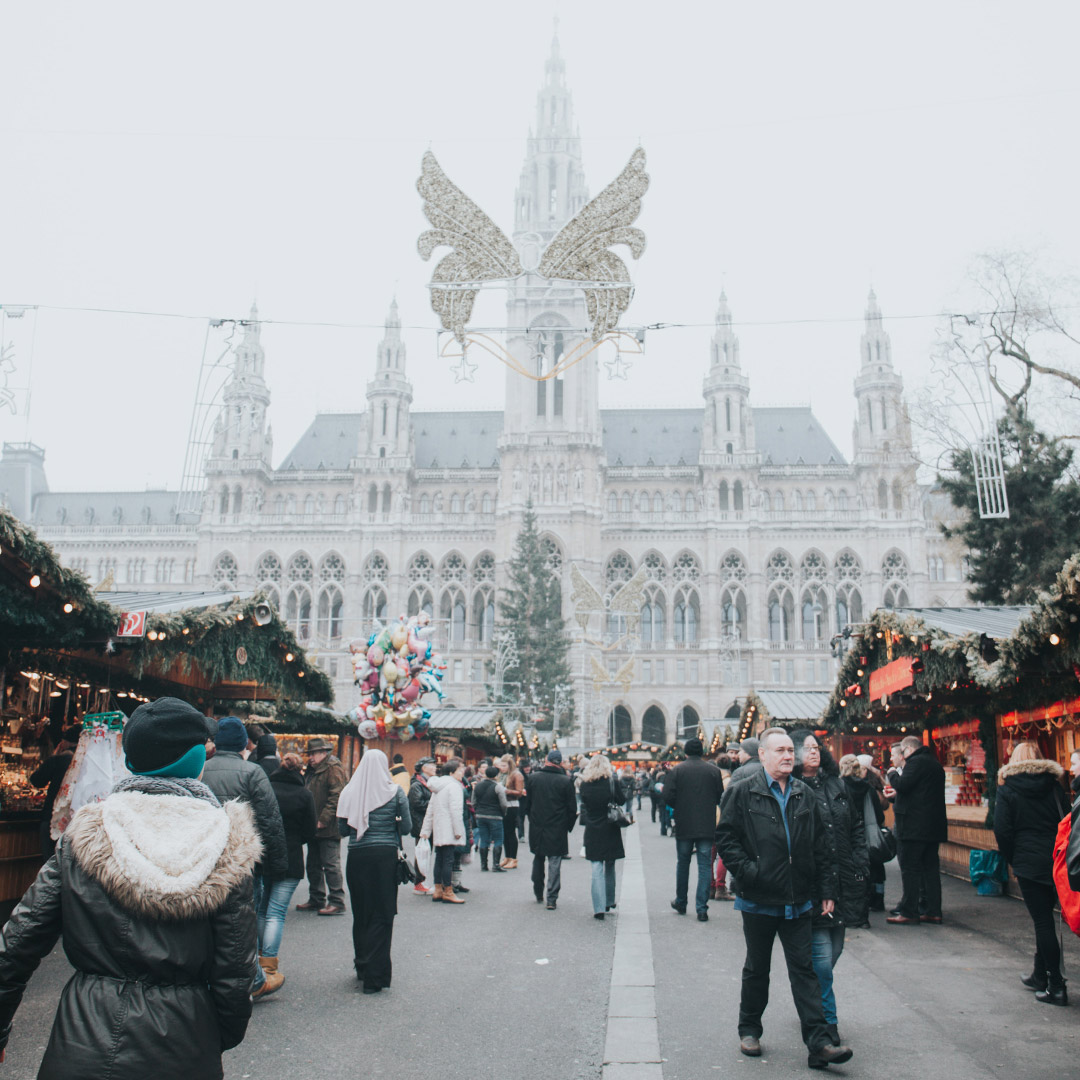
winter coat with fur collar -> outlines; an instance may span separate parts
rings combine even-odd
[[[460,846],[466,843],[466,831],[464,821],[464,790],[461,784],[451,776],[438,776],[428,779],[428,787],[432,793],[420,832],[421,838],[431,838],[432,846]]]
[[[204,787],[205,796],[125,790],[78,810],[59,845],[0,933],[0,1045],[6,1045],[14,1015],[31,974],[62,934],[65,954],[76,971],[63,989],[38,1080],[93,1080],[152,1077],[156,1080],[219,1080],[223,1075],[221,1053],[242,1042],[251,1010],[250,992],[256,956],[256,922],[252,902],[252,869],[261,849],[250,806],[237,801],[220,806]]]
[[[1010,762],[1000,769],[994,821],[994,830],[1000,852],[1012,867],[1014,875],[1052,886],[1052,864],[1053,848],[1059,822],[1069,810],[1069,801],[1063,784],[1064,770],[1057,762],[1044,759]]]

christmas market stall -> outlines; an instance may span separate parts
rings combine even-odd
[[[800,691],[772,691],[760,690],[749,694],[742,706],[738,724],[738,741],[756,736],[769,727],[776,726],[789,728],[802,727],[813,729],[824,739],[829,733],[821,729],[821,717],[829,700],[829,691],[804,690]],[[832,745],[833,739],[830,743],[830,748],[836,757],[839,745]]]
[[[844,752],[871,753],[880,771],[888,767],[890,745],[912,734],[934,748],[945,769],[949,840],[941,849],[941,861],[946,871],[967,878],[971,850],[997,850],[991,827],[997,769],[1001,759],[999,716],[1003,709],[1035,692],[1043,682],[1034,671],[1021,671],[1004,658],[1016,633],[1034,612],[1030,607],[978,607],[877,609],[854,636],[842,662],[837,683],[823,711],[822,725],[840,739]]]

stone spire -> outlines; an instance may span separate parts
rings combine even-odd
[[[726,294],[722,289],[715,317],[715,328],[710,347],[710,366],[703,385],[705,404],[704,437],[702,447],[702,462],[727,462],[732,456],[752,452],[754,447],[752,412],[749,403],[749,378],[741,372],[739,361],[739,341],[733,330],[732,315]]]
[[[408,453],[410,442],[410,427],[409,410],[412,399],[411,385],[405,373],[406,347],[401,335],[401,322],[397,302],[394,297],[384,324],[384,336],[377,348],[376,370],[367,387],[368,407],[364,442],[359,451],[375,456],[400,460]]]
[[[874,290],[870,288],[865,315],[865,329],[861,341],[862,368],[865,370],[871,367],[882,366],[887,369],[891,369],[891,343],[888,335],[883,326],[882,314]]]
[[[581,160],[580,137],[573,120],[572,98],[566,82],[564,61],[556,34],[552,41],[551,52],[545,64],[544,82],[537,96],[535,123],[528,136],[526,156],[515,198],[515,235],[538,234],[545,244],[589,199]]]
[[[712,341],[712,353],[711,362],[713,367],[725,366],[739,368],[739,342],[732,329],[732,317],[725,290],[721,291],[715,318],[715,329]]]

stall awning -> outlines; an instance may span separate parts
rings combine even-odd
[[[779,723],[798,721],[816,722],[821,716],[829,700],[830,692],[813,690],[801,691],[763,691],[756,691],[756,696],[771,719]]]
[[[984,607],[969,606],[965,607],[909,607],[893,609],[899,618],[912,616],[921,620],[925,625],[958,637],[973,633],[1000,640],[1011,636],[1023,620],[1029,616],[1032,610],[1031,606],[988,606]]]
[[[430,710],[430,731],[432,736],[440,732],[481,732],[490,731],[501,712],[497,707],[479,707],[477,708],[438,708]]]

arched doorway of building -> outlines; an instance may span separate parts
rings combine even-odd
[[[692,706],[686,705],[679,711],[678,720],[679,739],[684,740],[697,737],[700,720],[698,713]]]
[[[641,738],[643,742],[657,744],[662,746],[667,744],[666,719],[662,710],[657,705],[651,705],[645,711],[642,719]]]
[[[630,742],[632,737],[632,725],[629,711],[623,705],[616,705],[609,715],[608,727],[609,745],[616,745]]]

